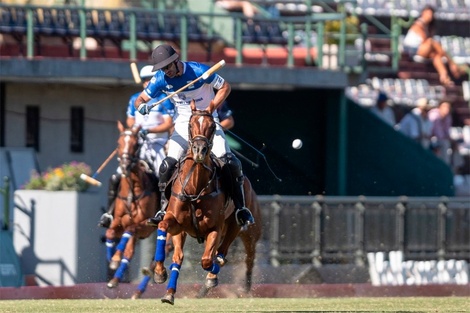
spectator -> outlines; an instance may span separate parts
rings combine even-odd
[[[165,145],[169,137],[169,132],[173,125],[172,118],[174,111],[174,106],[171,101],[167,100],[150,110],[148,116],[141,115],[134,107],[134,103],[140,92],[132,95],[129,100],[127,108],[127,116],[126,123],[129,128],[136,124],[142,126],[141,130],[142,138],[141,142],[140,159],[145,160],[157,178],[159,166],[166,155],[165,150]],[[100,217],[99,225],[106,228],[110,226],[114,209],[114,201],[117,195],[121,176],[119,167],[109,180],[108,191],[108,211]],[[149,65],[143,67],[140,72],[143,88],[146,88],[155,73],[152,70],[153,66]],[[162,93],[155,98],[150,100],[149,104],[155,103],[166,96]]]
[[[450,164],[451,149],[451,145],[450,130],[452,125],[451,106],[450,102],[446,100],[442,100],[439,104],[437,108],[432,109],[429,113],[429,119],[433,124],[431,133],[433,142],[436,148],[436,155],[443,160],[446,164]]]
[[[431,59],[435,68],[438,73],[441,84],[448,86],[454,84],[449,75],[450,73],[456,80],[464,73],[443,48],[439,42],[433,39],[434,31],[434,16],[435,8],[427,4],[422,10],[419,18],[412,24],[405,37],[403,43],[404,51],[412,58],[416,55],[424,58]],[[444,58],[448,64],[450,70],[449,74],[443,60]]]
[[[258,12],[258,10],[250,1],[232,0],[219,0],[215,3],[222,8],[228,11],[242,11],[245,16],[249,18],[253,18]]]
[[[430,149],[430,142],[432,127],[432,123],[428,117],[428,113],[431,108],[426,98],[422,98],[417,100],[416,107],[404,116],[399,125],[399,130],[405,135],[419,143],[426,149]]]
[[[394,127],[396,123],[394,111],[392,109],[388,104],[388,97],[385,93],[381,92],[380,92],[377,99],[376,104],[375,106],[371,108],[371,112],[373,113],[382,120],[386,123],[393,127]]]

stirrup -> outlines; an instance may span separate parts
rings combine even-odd
[[[242,227],[245,227],[255,223],[254,219],[251,212],[248,208],[244,207],[237,209],[237,211],[235,213],[235,217],[238,225]]]
[[[153,218],[149,218],[147,221],[147,225],[151,226],[158,227],[159,222],[160,222],[163,220],[165,213],[166,212],[161,210],[157,212]]]
[[[113,220],[113,216],[107,212],[105,214],[104,212],[100,218],[98,225],[99,227],[108,228],[109,228]]]

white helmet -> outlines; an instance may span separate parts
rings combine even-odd
[[[144,66],[140,71],[140,77],[143,79],[153,77],[156,72],[152,71],[153,67],[152,65],[146,65],[148,66]]]

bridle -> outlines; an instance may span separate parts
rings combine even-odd
[[[138,128],[133,128],[131,129],[127,129],[120,133],[120,137],[130,137],[122,139],[124,143],[123,149],[118,149],[118,158],[119,166],[122,172],[122,176],[128,181],[130,187],[127,197],[123,197],[118,193],[117,197],[121,199],[126,201],[126,209],[128,214],[131,214],[130,210],[132,202],[136,202],[145,196],[148,195],[148,191],[145,191],[139,195],[134,195],[134,183],[131,177],[130,173],[136,166],[140,166],[141,161],[139,157],[141,146],[137,137],[138,135]],[[131,138],[135,138],[135,144],[132,145],[130,144]],[[133,153],[131,149],[134,151]]]
[[[207,196],[213,196],[219,193],[217,184],[215,184],[215,190],[207,194],[203,194],[212,184],[216,177],[216,170],[215,165],[211,164],[210,166],[204,163],[203,160],[196,160],[188,154],[186,157],[181,160],[181,164],[192,158],[193,162],[187,174],[186,175],[178,175],[182,186],[181,193],[177,194],[172,191],[172,194],[180,200],[193,202],[198,200]],[[213,145],[212,141],[215,134],[216,125],[212,115],[210,112],[201,110],[195,110],[192,115],[188,127],[190,137],[189,140],[189,149],[193,149],[196,144],[202,142],[202,146],[206,147],[205,156],[209,153]],[[202,166],[205,169],[210,172],[210,177],[206,185],[196,194],[192,195],[188,194],[185,190],[192,176],[198,165]],[[208,132],[209,138],[202,134],[196,135],[193,136],[193,126],[191,122],[193,119],[199,117],[209,117],[211,122]],[[179,166],[181,174],[181,170],[182,166]]]
[[[202,146],[208,148],[204,152],[205,154],[209,153],[212,148],[213,144],[213,140],[215,133],[216,125],[213,116],[210,112],[202,110],[195,110],[192,114],[188,128],[188,134],[190,135],[189,142],[189,148],[192,149],[197,145],[195,144],[202,142]],[[209,134],[209,138],[203,134],[193,136],[193,126],[191,120],[198,117],[209,117],[211,122],[209,130],[208,129]],[[195,162],[201,162],[203,161],[195,160]]]
[[[141,147],[138,142],[138,138],[136,138],[136,144],[132,147],[129,144],[129,139],[123,138],[124,146],[122,150],[118,155],[117,159],[123,175],[126,176],[128,175],[130,170],[139,162],[139,151]],[[125,129],[120,135],[120,137],[137,137],[134,131],[130,129]],[[131,153],[130,149],[134,147],[135,152]]]

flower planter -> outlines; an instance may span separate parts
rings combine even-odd
[[[41,286],[49,285],[60,286],[73,285],[79,283],[100,282],[106,280],[105,246],[100,242],[101,230],[97,225],[100,214],[100,198],[99,193],[89,192],[29,190],[16,190],[14,196],[14,214],[13,241],[15,250],[19,257],[23,273],[26,277],[33,275],[37,284]]]

